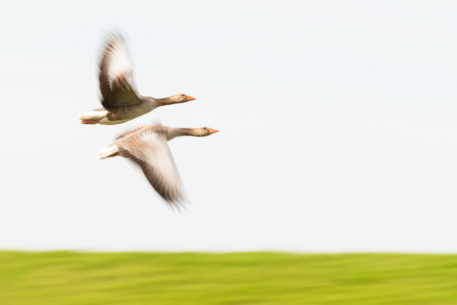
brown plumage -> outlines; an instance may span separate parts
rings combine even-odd
[[[164,200],[171,204],[176,204],[184,200],[183,190],[175,164],[167,143],[167,141],[180,136],[206,136],[216,132],[217,130],[205,127],[199,128],[173,128],[160,125],[147,125],[128,131],[117,137],[115,142],[105,147],[99,151],[98,156],[101,160],[109,157],[120,156],[128,158],[141,168],[145,176],[151,185]]]
[[[141,100],[135,88],[133,77],[132,66],[123,40],[118,36],[112,36],[107,42],[99,66],[99,86],[103,98],[102,103],[103,107],[107,109],[128,105],[136,105],[141,103]]]
[[[164,98],[158,99],[151,97],[140,95],[137,90],[133,78],[133,72],[127,49],[121,37],[116,35],[111,35],[106,44],[103,52],[99,67],[99,85],[102,98],[101,103],[104,108],[91,111],[80,116],[81,123],[86,124],[104,124],[108,125],[115,124],[119,124],[147,113],[160,106],[186,102],[196,99],[192,97],[184,94],[179,94]]]

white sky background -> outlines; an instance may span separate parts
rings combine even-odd
[[[162,250],[199,250],[222,251],[248,250],[457,252],[457,3],[453,1],[133,1],[26,2],[0,1],[0,77],[2,138],[0,156],[0,249]],[[178,138],[169,143],[191,202],[183,212],[174,212],[155,194],[140,171],[121,158],[99,161],[94,153],[124,130],[160,119],[164,125],[187,127],[209,126],[222,132],[206,138]],[[125,124],[113,126],[86,126],[78,123],[78,114],[98,107],[97,65],[106,32],[115,29],[125,35],[135,69],[134,76],[141,93],[161,97],[183,92],[198,98],[195,102],[162,108]]]

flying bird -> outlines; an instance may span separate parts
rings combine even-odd
[[[99,85],[102,97],[101,103],[103,107],[82,114],[79,118],[82,124],[99,124],[110,125],[123,123],[149,112],[160,106],[187,102],[196,99],[186,94],[178,94],[165,98],[156,98],[140,95],[136,89],[133,79],[132,67],[126,47],[121,37],[117,35],[112,35],[108,40],[104,48],[99,68]]]
[[[101,159],[118,156],[128,158],[141,168],[145,176],[151,185],[164,200],[170,204],[176,204],[184,200],[183,190],[177,170],[167,142],[175,137],[184,136],[190,136],[201,137],[216,133],[218,130],[206,127],[196,128],[176,128],[168,127],[158,124],[154,125],[147,125],[128,131],[117,137],[115,142],[101,149],[96,155]]]

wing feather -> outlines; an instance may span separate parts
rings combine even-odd
[[[103,99],[102,104],[106,109],[130,105],[139,104],[141,101],[137,94],[133,78],[133,72],[127,49],[121,37],[116,35],[112,35],[105,46],[99,68],[99,81],[100,89]]]
[[[176,204],[184,199],[182,185],[173,158],[169,149],[165,135],[157,133],[142,134],[144,135],[126,137],[124,141],[121,139],[118,145],[121,155],[128,158],[138,165],[142,170],[147,179],[151,185],[159,194],[164,200],[171,204]]]

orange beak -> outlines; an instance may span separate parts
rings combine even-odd
[[[219,132],[220,131],[215,129],[209,128],[209,133],[211,134]]]
[[[191,96],[187,96],[189,95],[185,96],[187,97],[187,101],[191,101],[197,99]]]

